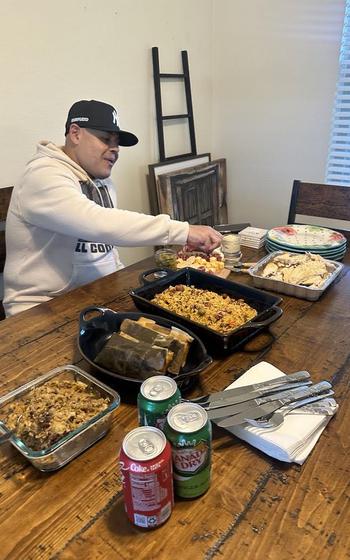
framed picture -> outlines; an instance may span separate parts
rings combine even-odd
[[[159,175],[158,180],[158,203],[160,213],[169,214],[171,218],[195,224],[215,225],[227,223],[227,203],[226,162],[224,158],[183,169],[180,169]]]
[[[159,179],[162,175],[210,162],[211,158],[210,152],[198,155],[190,156],[172,161],[153,164],[149,164],[149,174],[147,180],[151,212],[154,216],[160,213],[159,198],[160,194],[159,189]]]

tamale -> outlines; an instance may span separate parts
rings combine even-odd
[[[137,322],[127,318],[121,323],[119,333],[114,333],[94,361],[99,365],[122,374],[143,379],[158,373],[163,373],[167,371],[173,374],[178,374],[185,365],[192,337],[177,327],[166,328],[158,324],[153,320],[141,316]]]
[[[96,357],[95,362],[105,368],[123,375],[129,376],[141,379],[145,379],[150,376],[165,372],[167,364],[167,356],[168,350],[165,348],[155,347],[148,343],[140,341],[134,341],[129,338],[126,338],[117,333],[114,333]]]
[[[190,343],[193,341],[193,337],[191,336],[187,333],[180,329],[176,327],[172,326],[171,329],[171,335],[180,340],[186,341],[186,342]]]
[[[167,334],[167,336],[155,330],[156,322],[148,322],[146,327],[138,321],[133,321],[129,319],[125,319],[121,324],[120,328],[121,334],[125,334],[133,337],[141,341],[150,343],[154,346],[164,347],[169,349],[166,362],[166,368],[170,373],[178,374],[180,370],[185,364],[189,348],[188,338],[192,341],[192,337],[175,328],[167,329],[161,327]]]
[[[179,374],[181,369],[185,365],[189,347],[188,343],[181,341],[177,339],[173,338],[170,345],[169,349],[173,352],[173,358],[169,365],[167,369],[169,373],[175,374]]]
[[[167,336],[169,334],[170,330],[169,328],[165,327],[162,326],[158,324],[153,320],[148,318],[142,317],[140,317],[137,322],[141,324],[158,332]]]
[[[185,366],[187,357],[191,342],[192,344],[193,339],[190,335],[177,327],[173,326],[169,329],[159,325],[154,320],[142,317],[136,322],[141,324],[149,329],[154,330],[160,333],[167,333],[167,337],[166,340],[170,341],[169,348],[174,354],[173,358],[167,369],[171,374],[179,374],[181,369]],[[156,342],[162,347],[163,343]]]
[[[171,333],[170,329],[167,329],[167,333],[163,334],[153,329],[153,325],[149,325],[152,327],[142,325],[138,321],[134,321],[130,319],[125,319],[120,326],[120,331],[125,333],[134,338],[140,341],[151,343],[151,344],[163,347],[169,347],[171,340],[168,335]]]
[[[148,333],[151,330],[158,333],[160,337],[153,338],[153,344],[167,347],[174,353],[173,358],[170,362],[167,369],[171,374],[179,374],[181,370],[185,365],[190,345],[193,339],[189,334],[176,327],[172,326],[171,329],[167,329],[159,325],[153,320],[142,318],[142,323],[141,324],[141,317],[133,326],[131,325],[132,321],[127,320],[123,321],[122,326],[126,323],[126,329],[129,334],[138,338],[138,332],[142,337],[142,329],[146,329]],[[163,338],[158,338],[164,336],[160,333],[164,333],[167,332],[167,336]]]
[[[168,369],[168,372],[178,374],[183,367],[185,366],[190,346],[194,338],[187,333],[176,327],[172,326],[171,331],[171,336],[175,338],[173,338],[173,344],[169,347],[174,353],[174,358]]]

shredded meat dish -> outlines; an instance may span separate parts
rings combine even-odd
[[[94,392],[91,386],[79,380],[52,379],[32,389],[28,393],[6,405],[1,410],[1,419],[8,428],[31,449],[36,451],[48,448],[68,433],[73,431],[108,407],[109,400]]]

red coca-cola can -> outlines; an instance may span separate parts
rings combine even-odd
[[[174,502],[172,463],[171,448],[163,432],[157,428],[149,426],[142,426],[131,431],[125,436],[120,453],[120,469],[123,486],[125,507],[128,518],[134,525],[145,528],[154,528],[162,524],[170,517]]]

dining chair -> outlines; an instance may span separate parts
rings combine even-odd
[[[350,240],[350,187],[338,185],[325,184],[304,182],[299,180],[294,180],[289,210],[288,220],[288,224],[310,224],[319,225],[332,228],[343,233]],[[317,218],[320,218],[320,223],[316,224]],[[311,216],[312,220],[308,220]]]
[[[8,187],[0,187],[0,274],[1,286],[2,284],[2,275],[5,263],[6,256],[5,233],[5,227],[7,215],[13,188],[12,186]],[[2,304],[2,289],[0,285],[0,320],[4,319],[5,315],[4,310]]]

